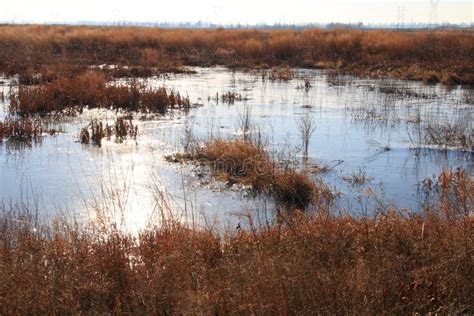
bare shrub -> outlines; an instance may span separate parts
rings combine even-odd
[[[304,115],[299,118],[297,123],[298,125],[298,129],[300,136],[302,140],[303,150],[303,154],[306,159],[308,156],[309,144],[310,140],[316,129],[314,118],[312,116],[310,111],[306,111]]]

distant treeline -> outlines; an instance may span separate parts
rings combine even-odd
[[[204,21],[190,22],[153,22],[121,21],[86,21],[64,22],[45,22],[44,25],[59,25],[82,26],[121,26],[161,28],[182,28],[199,29],[204,28],[217,29],[221,28],[226,29],[247,29],[270,30],[297,30],[312,29],[316,28],[329,30],[338,29],[361,29],[372,30],[376,29],[389,30],[412,30],[416,29],[420,30],[427,29],[435,30],[444,29],[455,29],[470,28],[474,27],[473,23],[413,23],[372,23],[366,24],[362,22],[352,23],[330,22],[332,23],[261,23],[257,24],[233,23],[221,24]],[[6,25],[29,25],[32,23],[26,22],[4,22],[0,23]]]

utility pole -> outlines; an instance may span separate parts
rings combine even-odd
[[[405,6],[403,5],[398,7],[397,22],[397,29],[403,29],[404,27],[404,22],[405,10]]]
[[[438,25],[439,21],[438,20],[438,9],[440,0],[430,0],[431,9],[430,16],[430,28],[432,28],[434,26]]]
[[[400,25],[400,11],[401,7],[399,5],[397,15],[397,30],[399,29]]]
[[[402,9],[402,21],[401,28],[404,29],[404,23],[405,11],[405,7],[403,4]]]

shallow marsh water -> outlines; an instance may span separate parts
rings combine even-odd
[[[181,74],[146,79],[147,83],[157,87],[163,85],[188,95],[192,101],[201,104],[187,113],[175,112],[169,115],[141,120],[135,115],[139,128],[138,140],[119,144],[105,141],[101,148],[80,144],[77,140],[78,132],[94,117],[112,121],[116,113],[104,110],[87,111],[80,116],[51,122],[51,127],[63,131],[56,136],[46,136],[38,143],[20,145],[7,141],[0,143],[0,200],[7,204],[20,202],[37,207],[41,217],[51,218],[63,215],[81,220],[100,220],[96,208],[107,210],[101,215],[114,218],[121,225],[134,230],[171,216],[184,222],[207,226],[234,227],[250,213],[258,225],[271,223],[274,217],[271,200],[264,197],[253,197],[246,190],[213,181],[191,165],[172,164],[165,161],[164,155],[183,150],[186,129],[197,139],[204,140],[212,137],[233,138],[242,136],[241,121],[248,113],[253,133],[260,132],[267,148],[275,158],[302,161],[301,140],[298,130],[298,120],[307,113],[313,117],[316,129],[310,141],[308,165],[331,166],[328,172],[311,175],[324,181],[340,193],[334,211],[359,215],[372,212],[378,202],[400,208],[418,209],[423,197],[418,188],[425,178],[432,178],[444,168],[464,168],[472,173],[474,169],[473,154],[454,149],[442,150],[421,144],[417,130],[429,121],[440,125],[459,124],[472,133],[474,108],[464,96],[470,92],[460,87],[449,88],[399,80],[371,80],[329,75],[318,70],[294,70],[295,78],[287,82],[263,80],[260,72],[231,71],[221,68],[196,68],[196,74]],[[244,100],[224,104],[219,96],[230,91],[240,94]],[[354,173],[364,174],[370,179],[365,185],[355,185],[347,181]],[[0,117],[4,116],[9,102],[7,98],[0,106]],[[7,95],[9,80],[3,78],[3,90]],[[303,88],[305,78],[309,80],[311,88]]]

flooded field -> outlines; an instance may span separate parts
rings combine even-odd
[[[164,156],[185,151],[187,147],[214,138],[233,139],[251,136],[259,139],[276,162],[290,164],[329,185],[336,197],[333,212],[359,216],[376,212],[381,205],[418,210],[425,199],[424,184],[428,178],[434,182],[441,170],[461,168],[473,173],[473,92],[457,86],[453,88],[398,80],[369,80],[337,75],[315,70],[293,70],[293,78],[271,80],[260,72],[231,71],[223,68],[197,68],[195,74],[176,74],[144,79],[152,87],[166,86],[188,96],[195,105],[188,111],[175,111],[163,116],[135,114],[133,122],[138,126],[138,138],[120,143],[104,140],[101,147],[81,144],[78,134],[94,118],[113,123],[116,111],[88,110],[75,117],[42,119],[48,128],[58,132],[53,135],[47,135],[29,143],[6,140],[0,143],[0,200],[5,204],[23,204],[34,210],[43,218],[66,217],[82,221],[112,218],[125,227],[136,230],[170,217],[197,225],[233,227],[245,222],[249,215],[261,225],[272,224],[275,215],[272,198],[264,195],[254,195],[245,187],[214,181],[202,166],[167,162]],[[309,118],[316,129],[309,139],[307,158],[304,154],[303,141],[299,126]],[[9,103],[10,80],[4,77],[2,84],[4,99],[0,106],[0,118],[5,117]]]

